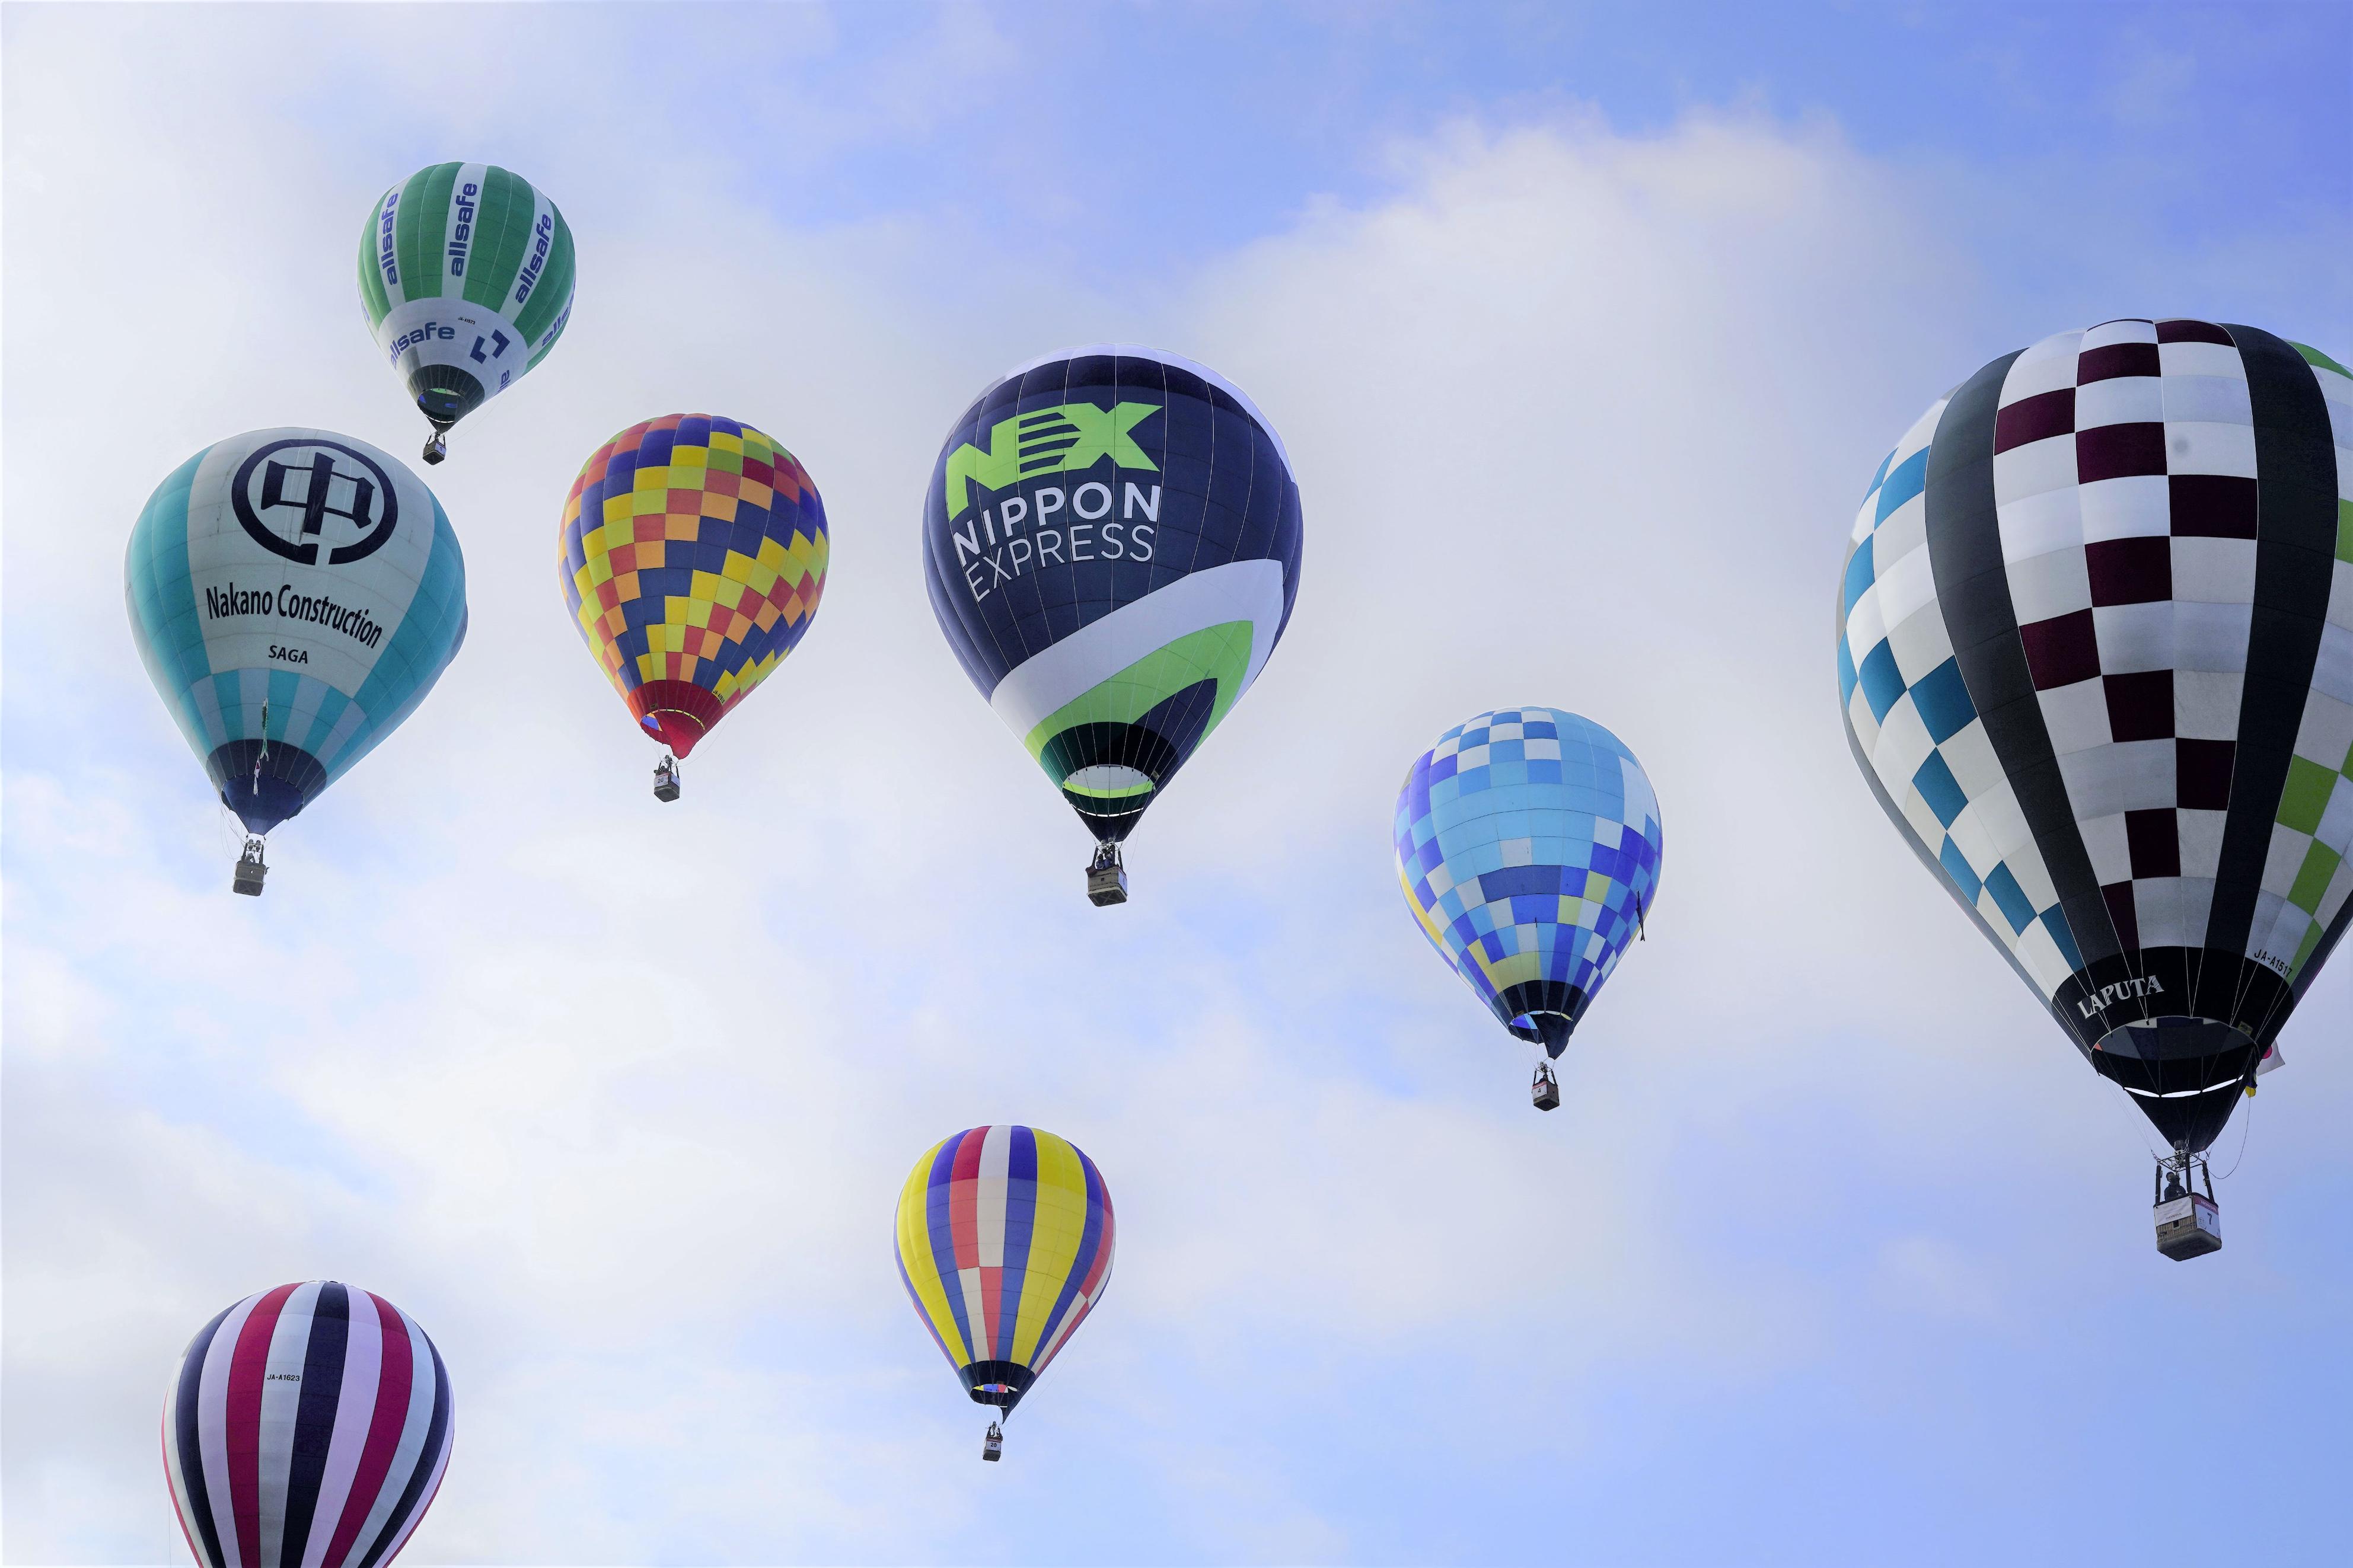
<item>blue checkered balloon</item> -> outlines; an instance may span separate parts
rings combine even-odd
[[[1591,1000],[1639,932],[1657,890],[1663,841],[1656,794],[1630,750],[1605,728],[1563,710],[1528,707],[1483,713],[1446,732],[1409,771],[1397,803],[1394,830],[1398,870],[1407,900],[1427,938],[1511,1032],[1558,1057]]]

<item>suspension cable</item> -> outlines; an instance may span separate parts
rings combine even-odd
[[[2227,1181],[2242,1162],[2250,1142],[2253,1112],[2252,1096],[2249,1103],[2244,1107],[2242,1118],[2242,1135],[2241,1147],[2229,1172],[2224,1173],[2221,1179]]]

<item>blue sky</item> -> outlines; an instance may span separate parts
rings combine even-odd
[[[153,1421],[172,1357],[220,1305],[282,1279],[336,1274],[390,1296],[436,1335],[460,1400],[457,1460],[411,1562],[1885,1562],[2339,1561],[2346,1348],[2353,984],[2341,959],[2303,1005],[2224,1191],[2227,1249],[2178,1268],[2148,1245],[2144,1135],[1879,818],[1838,731],[1829,605],[1852,510],[1881,454],[1934,397],[1996,353],[2116,314],[2201,313],[2353,350],[2353,14],[2334,5],[7,8],[0,746],[5,908],[4,1488],[10,1562],[166,1561]],[[502,162],[556,194],[581,242],[580,302],[565,340],[530,381],[462,426],[433,482],[466,545],[474,626],[464,655],[406,729],[274,840],[268,897],[227,894],[234,840],[137,665],[121,612],[121,542],[154,480],[207,441],[261,425],[317,422],[406,455],[420,434],[356,320],[352,231],[385,184],[445,156]],[[1060,342],[1144,340],[1212,363],[1252,392],[1301,468],[1305,580],[1283,647],[1132,847],[1135,902],[1098,913],[1077,895],[1084,837],[962,678],[930,621],[915,557],[919,492],[941,432],[990,376]],[[1659,786],[1669,839],[1657,918],[1580,1030],[1559,1115],[1525,1109],[1525,1062],[1415,934],[1388,865],[1388,802],[1410,758],[1471,712],[1527,700],[1575,708],[1626,738]],[[836,571],[808,641],[703,751],[679,808],[645,800],[645,749],[566,626],[548,566],[563,493],[586,453],[633,419],[693,406],[746,417],[790,444],[827,496]],[[1110,1296],[1022,1410],[1005,1466],[974,1463],[978,1422],[904,1304],[885,1243],[906,1164],[952,1130],[1029,1120],[1084,1146],[1122,1203]]]

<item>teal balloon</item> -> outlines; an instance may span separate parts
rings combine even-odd
[[[154,685],[224,803],[257,835],[296,815],[391,733],[420,703],[461,647],[468,623],[463,560],[453,528],[431,490],[397,459],[355,438],[306,427],[255,431],[206,447],[163,480],[133,527],[125,562],[126,601],[135,643]]]

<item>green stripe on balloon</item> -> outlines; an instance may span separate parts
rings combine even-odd
[[[528,183],[508,171],[493,166],[486,169],[475,231],[475,250],[464,292],[467,301],[493,309],[501,309],[528,252],[537,194]]]

